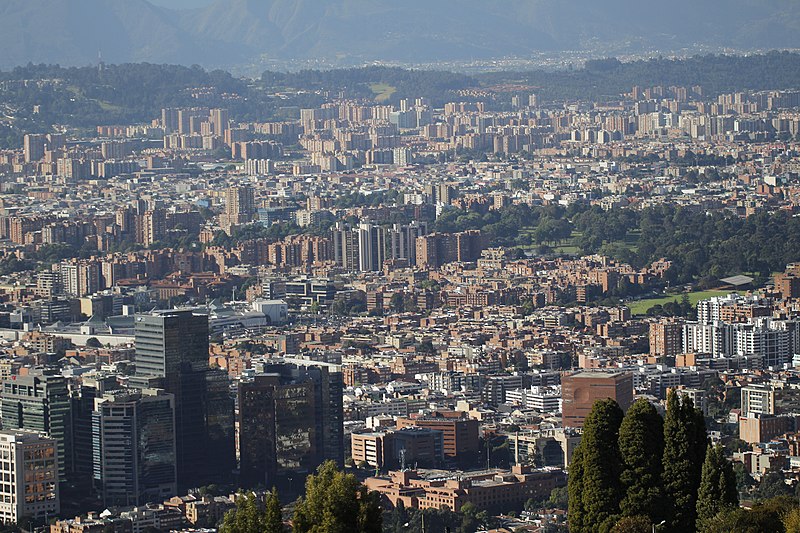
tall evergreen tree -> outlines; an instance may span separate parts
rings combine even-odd
[[[653,524],[661,521],[663,517],[662,462],[664,446],[663,420],[654,407],[647,400],[639,399],[630,407],[623,420],[619,432],[619,447],[623,465],[621,479],[625,493],[620,505],[621,514],[627,517],[648,516]]]
[[[670,392],[667,401],[667,410],[664,425],[663,483],[670,508],[667,511],[667,525],[670,530],[683,533],[694,530],[696,524],[697,494],[700,483],[701,471],[707,445],[707,438],[704,419],[701,412],[695,409],[690,399],[680,400],[675,392]]]
[[[610,398],[596,401],[585,422],[581,443],[583,449],[582,456],[583,465],[581,499],[585,514],[584,527],[589,531],[608,532],[620,517],[620,504],[623,494],[623,488],[620,480],[622,465],[619,449],[619,430],[623,417],[623,413],[618,403]]]
[[[584,522],[585,514],[582,501],[583,481],[583,454],[584,442],[582,439],[573,452],[568,473],[568,516],[569,530],[574,533],[582,533],[586,530]]]
[[[738,496],[735,477],[731,463],[726,458],[722,447],[718,445],[714,447],[709,446],[702,469],[701,481],[698,493],[697,510],[697,531],[705,531],[705,525],[720,512],[726,509],[736,507],[738,503]]]
[[[267,496],[265,504],[264,523],[265,533],[283,533],[285,529],[283,524],[281,504],[278,496],[277,489],[273,487],[272,491]]]
[[[705,417],[700,409],[695,406],[690,398],[686,398],[682,406],[686,411],[685,415],[690,426],[692,439],[691,444],[691,448],[694,458],[693,465],[695,469],[693,473],[699,489],[700,480],[702,473],[702,466],[704,463],[706,453],[710,442],[705,421]]]

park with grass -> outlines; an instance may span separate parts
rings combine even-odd
[[[396,87],[390,85],[386,83],[374,83],[370,84],[370,88],[375,95],[375,102],[382,103],[389,102],[394,94],[397,90]]]
[[[646,315],[648,309],[657,305],[662,305],[672,302],[680,303],[684,295],[688,296],[690,304],[694,307],[698,301],[719,296],[724,296],[733,292],[743,294],[743,291],[723,290],[705,290],[686,293],[679,293],[660,297],[630,301],[625,304],[629,307],[632,315],[637,316]]]

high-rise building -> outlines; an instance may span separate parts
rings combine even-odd
[[[229,127],[229,113],[227,109],[214,108],[210,112],[210,121],[213,130],[213,134],[219,136],[224,136],[225,132]]]
[[[135,327],[136,375],[131,381],[132,385],[148,388],[162,388],[175,397],[176,454],[178,483],[180,489],[198,486],[230,473],[233,467],[233,405],[230,397],[222,393],[220,385],[224,384],[216,373],[211,373],[208,365],[209,343],[208,316],[188,310],[167,310],[136,316]]]
[[[227,477],[236,467],[235,421],[234,402],[231,396],[230,385],[230,380],[226,371],[222,369],[207,369],[205,373],[205,405],[206,453],[208,464],[204,469],[210,473],[210,480]]]
[[[45,156],[45,146],[47,142],[47,137],[43,134],[26,134],[24,136],[23,143],[24,159],[27,163],[39,161]]]
[[[673,356],[682,353],[683,343],[683,321],[672,319],[651,323],[649,327],[649,333],[650,355],[658,357],[669,356]]]
[[[177,484],[175,448],[174,396],[157,390],[147,389],[143,391],[121,389],[109,392],[96,399],[92,422],[93,476],[97,493],[102,499],[104,505],[133,506],[166,499],[177,494]]]
[[[177,110],[178,114],[178,129],[179,133],[187,135],[195,133],[200,133],[200,128],[199,124],[204,121],[209,119],[209,112],[208,108],[182,108]]]
[[[298,490],[302,485],[302,477],[310,473],[325,460],[332,460],[341,466],[344,453],[342,389],[343,385],[341,365],[303,360],[284,359],[259,365],[256,369],[259,373],[251,378],[242,380],[239,385],[239,438],[241,485],[246,486],[262,485],[283,487],[291,491]],[[291,484],[291,479],[297,480],[298,484]]]
[[[736,293],[731,293],[726,296],[714,297],[704,300],[700,300],[697,304],[697,316],[699,324],[711,324],[716,321],[731,322],[746,322],[757,317],[771,317],[772,311],[770,304],[757,296],[743,296]]]
[[[477,260],[486,244],[486,240],[479,230],[471,230],[454,234],[444,233],[434,233],[421,236],[416,239],[416,261],[419,266],[437,268],[444,264],[457,261],[462,262],[471,262]]]
[[[177,132],[179,130],[180,126],[178,109],[174,108],[165,108],[161,110],[161,126],[166,134]]]
[[[81,297],[98,292],[102,288],[101,269],[101,264],[93,260],[70,259],[63,261],[57,266],[63,292],[67,295]]]
[[[431,203],[440,204],[450,204],[455,196],[455,191],[451,185],[442,183],[443,184],[432,184],[426,185],[425,190],[426,195],[430,198]]]
[[[46,374],[41,369],[37,369],[27,376],[15,376],[10,380],[3,382],[2,397],[2,427],[7,430],[25,429],[46,434],[55,441],[58,460],[59,481],[67,481],[71,466],[68,462],[72,456],[72,430],[71,403],[66,380],[63,376]]]
[[[768,318],[754,318],[745,323],[730,323],[715,319],[712,323],[692,322],[684,324],[683,351],[687,353],[705,353],[717,358],[736,356],[760,356],[764,367],[783,365],[789,361],[793,354],[800,353],[800,328],[795,320],[775,320]]]
[[[416,245],[417,238],[427,234],[427,222],[422,222],[414,221],[409,224],[394,224],[391,228],[387,230],[388,236],[389,254],[392,259],[403,259],[407,260],[409,265],[413,266],[417,264]]]
[[[337,222],[332,232],[333,254],[334,262],[345,269],[351,271],[355,271],[360,269],[360,262],[359,235],[358,230],[354,230],[346,225],[341,223]]]
[[[609,398],[615,400],[625,412],[633,402],[633,379],[632,374],[623,372],[588,371],[562,376],[563,427],[581,427],[596,401]]]
[[[386,246],[384,231],[378,226],[371,223],[360,223],[358,230],[359,256],[359,270],[363,272],[378,271],[380,270],[385,259]]]
[[[226,200],[225,211],[222,223],[223,226],[234,226],[248,223],[252,221],[256,213],[253,187],[242,186],[240,187],[230,187],[226,192]]]
[[[115,390],[120,387],[115,374],[104,374],[91,377],[82,376],[80,382],[74,381],[69,382],[72,416],[72,456],[71,461],[74,473],[70,478],[70,489],[82,494],[88,493],[93,488],[93,464],[94,460],[92,419],[95,406],[95,399],[101,396],[107,391]]]
[[[156,208],[145,212],[142,216],[141,223],[141,236],[139,241],[146,246],[149,246],[156,242],[163,240],[166,235],[166,214],[164,210],[160,208]]]
[[[37,432],[7,429],[0,431],[0,475],[4,483],[0,483],[0,523],[18,523],[22,517],[29,517],[35,520],[46,520],[57,516],[60,510],[57,442],[51,438]]]

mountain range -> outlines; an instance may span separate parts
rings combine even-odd
[[[2,0],[0,6],[0,69],[33,62],[85,65],[97,62],[99,54],[106,63],[139,62],[198,64],[209,67],[231,67],[263,61],[321,60],[349,65],[379,60],[412,63],[528,56],[539,52],[596,51],[621,54],[657,50],[670,51],[732,48],[738,50],[800,47],[800,2],[794,0],[676,0],[660,3],[637,0],[368,0],[217,0],[197,8],[169,8],[143,0]]]

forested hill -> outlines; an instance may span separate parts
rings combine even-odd
[[[774,51],[761,55],[739,56],[715,55],[697,56],[684,59],[668,59],[662,58],[622,63],[616,59],[588,61],[584,68],[562,71],[502,72],[483,74],[479,78],[484,85],[499,83],[521,83],[538,87],[540,96],[547,100],[576,99],[597,99],[605,97],[616,97],[634,86],[702,86],[707,94],[713,96],[732,91],[800,88],[800,54]]]
[[[148,121],[158,116],[162,106],[217,105],[229,108],[234,119],[267,120],[280,115],[281,106],[311,107],[323,103],[324,93],[396,103],[402,98],[426,97],[437,107],[448,101],[460,101],[479,98],[498,108],[507,102],[511,93],[501,87],[522,85],[538,93],[544,102],[580,99],[616,99],[633,86],[702,85],[709,95],[738,90],[800,88],[800,53],[772,52],[764,55],[742,56],[701,56],[681,60],[659,59],[622,63],[615,59],[588,62],[584,68],[565,71],[501,72],[469,76],[450,72],[381,67],[319,71],[308,70],[292,73],[266,71],[258,80],[239,79],[222,70],[207,71],[197,66],[191,67],[142,63],[68,68],[55,65],[29,65],[0,73],[0,100],[15,110],[13,127],[0,130],[0,146],[11,146],[23,124],[28,131],[46,130],[52,124],[85,127],[101,124],[121,124]],[[13,83],[21,80],[50,80],[45,84]],[[288,90],[291,97],[276,98],[270,95]],[[200,99],[191,89],[209,88]],[[39,113],[33,114],[34,105],[39,106]],[[468,89],[480,89],[479,94]]]
[[[381,84],[397,89],[391,96],[395,101],[407,97],[425,96],[437,102],[458,97],[457,91],[469,88],[487,88],[507,84],[532,86],[544,100],[587,99],[617,98],[635,86],[686,86],[701,85],[710,96],[732,91],[800,88],[800,54],[774,51],[763,55],[740,56],[710,55],[679,59],[658,58],[623,63],[615,58],[588,61],[583,68],[559,71],[495,72],[469,76],[445,72],[382,67],[332,70],[305,70],[293,73],[267,71],[261,77],[265,86],[322,89],[347,92],[355,96],[371,96],[370,85]]]

